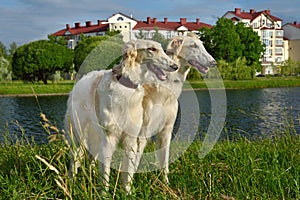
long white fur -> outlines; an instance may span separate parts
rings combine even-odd
[[[191,65],[188,61],[196,61],[203,66],[208,68],[216,65],[216,61],[214,59],[205,49],[201,41],[194,35],[190,36],[186,36],[174,37],[167,47],[167,52],[179,65],[179,69],[173,73],[168,73],[168,79],[164,82],[148,84],[144,84],[145,94],[143,102],[144,114],[143,127],[139,136],[138,156],[135,162],[137,167],[139,165],[140,159],[147,142],[147,139],[156,134],[157,142],[157,148],[159,149],[157,157],[159,162],[160,167],[163,171],[164,175],[164,181],[168,183],[169,163],[169,152],[172,133],[178,110],[178,98],[182,91],[182,87],[185,80],[190,69]]]
[[[67,112],[65,118],[65,127],[68,141],[71,146],[71,152],[70,175],[76,174],[79,166],[80,168],[80,159],[84,156],[84,152],[87,151],[93,159],[100,161],[100,172],[105,190],[109,189],[109,178],[112,159],[113,154],[116,149],[118,144],[121,143],[125,152],[122,163],[122,170],[121,179],[124,189],[130,193],[133,174],[135,171],[135,158],[138,146],[137,139],[141,129],[143,121],[143,109],[142,102],[144,95],[144,88],[140,85],[147,81],[144,76],[148,71],[147,64],[151,63],[166,71],[174,71],[175,62],[165,54],[160,44],[152,41],[140,40],[128,42],[123,49],[123,59],[120,65],[111,70],[92,71],[77,82],[69,96]],[[131,81],[138,86],[134,89],[120,83],[117,79],[118,75],[131,80]],[[152,81],[157,80],[156,76],[152,75]]]

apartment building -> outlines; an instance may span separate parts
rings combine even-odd
[[[185,35],[189,32],[198,32],[199,29],[203,27],[207,27],[211,28],[212,26],[208,24],[201,22],[199,18],[192,22],[186,20],[186,18],[182,18],[178,21],[169,21],[167,17],[162,21],[160,21],[156,18],[147,17],[147,20],[143,21],[139,21],[130,16],[120,13],[114,14],[106,20],[99,20],[93,25],[91,21],[87,21],[84,26],[77,22],[76,22],[74,27],[71,27],[70,24],[66,24],[66,27],[50,35],[55,36],[61,36],[65,37],[68,42],[68,47],[74,49],[82,34],[85,36],[94,36],[105,35],[105,31],[111,31],[116,30],[120,31],[123,36],[123,40],[126,42],[132,39],[136,39],[138,35],[142,32],[143,36],[148,39],[151,39],[157,30],[166,38],[171,38],[178,35]]]
[[[288,39],[289,46],[288,50],[289,56],[293,62],[299,62],[300,60],[300,24],[295,21],[296,22],[290,23],[288,23],[283,26],[284,33],[284,37]]]
[[[261,42],[265,44],[266,48],[264,53],[263,53],[261,62],[263,67],[261,72],[264,74],[274,74],[279,73],[280,67],[284,61],[288,59],[289,55],[288,49],[288,41],[284,39],[284,31],[282,27],[282,20],[277,17],[272,15],[270,10],[259,11],[255,11],[253,8],[248,11],[242,11],[241,8],[235,8],[235,10],[226,12],[222,17],[230,19],[236,23],[242,22],[247,26],[252,28],[261,38]]]

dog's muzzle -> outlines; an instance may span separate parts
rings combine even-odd
[[[175,63],[174,65],[170,65],[170,67],[172,70],[170,71],[175,71],[179,68],[178,67]]]

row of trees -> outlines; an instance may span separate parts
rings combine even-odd
[[[40,40],[29,43],[14,49],[14,52],[11,53],[10,60],[4,63],[10,66],[6,69],[13,73],[13,78],[32,82],[42,81],[46,84],[50,77],[58,72],[67,73],[73,73],[74,71],[84,73],[96,69],[105,69],[110,65],[112,65],[120,60],[121,54],[121,48],[124,42],[123,42],[121,37],[117,36],[119,32],[107,32],[107,36],[87,37],[81,36],[82,39],[74,50],[67,48],[65,39],[61,37],[57,38],[49,36],[48,40]],[[1,58],[0,63],[1,65]],[[0,72],[1,74],[1,67]]]
[[[14,75],[22,80],[34,82],[40,80],[47,84],[49,77],[57,71],[69,72],[72,66],[73,60],[74,55],[72,50],[66,48],[66,47],[51,41],[52,40],[40,40],[22,46],[17,49],[13,56],[12,63],[12,67]]]

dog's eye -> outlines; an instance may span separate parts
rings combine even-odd
[[[166,51],[165,53],[169,56],[175,55],[174,54],[174,52]]]
[[[156,51],[157,49],[153,47],[149,47],[148,50],[151,51]]]
[[[198,47],[196,43],[193,44],[189,47],[193,48],[197,48]]]

